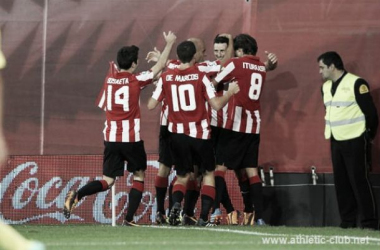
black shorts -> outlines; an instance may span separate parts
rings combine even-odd
[[[199,172],[203,173],[206,171],[215,171],[215,161],[213,149],[211,140],[206,140],[194,138],[183,134],[179,134],[171,133],[171,146],[172,154],[176,171],[178,175],[182,176],[188,173],[193,172],[193,165],[195,164],[199,166]]]
[[[143,141],[135,142],[109,142],[105,141],[104,144],[105,145],[103,163],[103,175],[114,178],[117,176],[124,176],[124,164],[127,160],[127,170],[132,173],[136,171],[142,170],[146,170],[147,166],[147,158],[145,150]]]
[[[170,147],[170,137],[171,133],[168,130],[168,126],[160,126],[159,143],[159,157],[158,162],[159,162],[171,168],[171,167],[173,164],[173,162]]]
[[[250,134],[232,131],[233,130],[222,129],[220,133],[219,139],[216,152],[216,161],[217,165],[223,165],[232,170],[238,170],[244,168],[256,168],[258,165],[258,159],[260,139],[260,134]]]
[[[218,144],[220,132],[222,129],[221,127],[211,126],[211,139],[213,143],[213,147],[216,154],[216,148]]]

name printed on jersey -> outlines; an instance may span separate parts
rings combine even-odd
[[[266,71],[265,66],[260,66],[255,64],[244,62],[243,63],[243,68],[246,69],[255,70],[259,71],[264,72]]]
[[[176,75],[175,78],[174,82],[175,81],[180,82],[184,82],[188,81],[197,80],[199,79],[199,75],[197,74],[191,74],[187,75]],[[166,81],[173,81],[173,75],[167,75],[166,77]]]
[[[119,79],[111,78],[111,77],[107,79],[107,84],[129,84],[129,79],[127,78],[123,78]]]

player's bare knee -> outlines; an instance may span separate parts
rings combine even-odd
[[[190,173],[188,173],[184,175],[177,175],[177,178],[176,183],[179,183],[183,185],[186,185],[190,178]]]
[[[169,167],[164,164],[160,163],[159,165],[158,176],[165,177],[167,177],[170,173],[171,168]]]
[[[227,172],[227,167],[223,165],[216,165],[216,169],[214,170],[219,171]]]
[[[250,177],[257,176],[258,174],[258,169],[256,168],[246,168],[246,172],[248,177]]]
[[[133,172],[133,179],[136,181],[142,181],[140,182],[144,181],[145,177],[145,171],[141,170]]]
[[[115,181],[115,180],[114,178],[103,175],[103,180],[107,182],[108,188],[109,189],[114,185]]]

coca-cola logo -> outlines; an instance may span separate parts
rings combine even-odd
[[[74,210],[69,220],[63,216],[62,211],[67,193],[73,189],[77,190],[93,180],[95,175],[101,173],[101,156],[91,156],[99,158],[99,166],[93,168],[85,171],[81,166],[86,159],[81,158],[68,170],[60,163],[56,162],[54,158],[46,162],[46,160],[38,164],[37,161],[27,161],[20,164],[16,164],[11,161],[7,164],[5,174],[1,173],[0,192],[0,202],[1,206],[0,219],[10,224],[37,223],[43,222],[48,223],[64,223],[68,221],[76,223],[111,223],[112,219],[111,200],[111,189],[91,196],[86,197],[80,201]],[[157,160],[149,160],[144,188],[143,197],[139,208],[135,216],[135,221],[149,222],[154,221],[154,217],[156,209],[154,185],[154,178],[157,172],[158,164]],[[132,185],[133,175],[126,171],[124,176],[120,178],[116,181],[115,203],[116,209],[116,217],[117,221],[122,220],[128,206],[128,196],[129,190]],[[173,173],[170,177],[170,180],[174,177]],[[101,175],[94,178],[101,179]]]

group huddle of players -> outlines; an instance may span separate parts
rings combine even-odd
[[[217,35],[214,41],[214,49],[215,61],[204,61],[205,53],[205,44],[201,39],[191,38],[178,44],[177,49],[177,60],[167,60],[176,38],[172,32],[164,33],[166,45],[162,53],[156,49],[147,55],[148,62],[154,61],[155,65],[149,70],[138,74],[134,73],[138,65],[138,46],[124,46],[117,53],[117,64],[110,62],[110,68],[99,96],[99,107],[106,112],[106,120],[104,132],[104,144],[103,179],[90,182],[78,190],[71,190],[66,199],[63,212],[68,220],[80,198],[110,189],[117,176],[123,176],[124,161],[127,161],[127,170],[133,173],[133,184],[129,194],[127,211],[123,224],[130,226],[137,226],[133,217],[140,203],[144,186],[146,163],[146,155],[143,142],[140,137],[140,109],[139,102],[140,90],[148,84],[155,82],[156,87],[148,103],[148,109],[153,109],[161,103],[159,153],[159,160],[160,165],[155,182],[157,206],[156,224],[212,226],[220,224],[222,218],[220,208],[220,202],[226,208],[228,224],[239,225],[239,212],[235,210],[229,197],[224,176],[228,169],[234,170],[238,179],[244,203],[244,216],[241,225],[263,225],[262,186],[257,169],[260,138],[260,95],[265,82],[266,71],[275,69],[277,65],[277,58],[275,54],[266,52],[268,60],[262,63],[256,55],[258,47],[255,39],[248,34],[241,34],[234,37],[228,34]],[[173,165],[177,175],[169,187],[169,212],[166,217],[164,204],[169,183],[168,178]],[[194,210],[200,195],[201,205],[199,218],[195,219]]]

